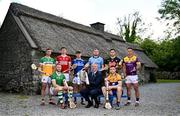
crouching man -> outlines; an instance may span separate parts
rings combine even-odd
[[[102,94],[101,88],[102,86],[101,87],[102,83],[102,75],[100,71],[98,71],[98,65],[96,64],[92,64],[91,66],[92,70],[91,71],[88,75],[89,81],[89,86],[88,84],[86,88],[81,90],[80,93],[85,99],[88,103],[86,107],[87,108],[91,108],[89,107],[93,106],[93,101],[90,100],[90,96],[92,99],[92,100],[96,101],[95,102],[94,108],[99,108],[99,102],[97,96],[98,98],[98,95]]]
[[[68,94],[68,98],[71,99],[72,99],[73,91],[73,87],[69,86],[68,85],[66,81],[65,75],[61,72],[61,70],[62,66],[59,64],[56,65],[56,71],[52,74],[51,78],[52,76],[52,84],[54,88],[53,93],[56,95],[58,95],[58,103],[60,103],[60,108],[63,109],[64,109],[67,104],[67,101],[64,105],[63,97],[63,93],[67,93]]]
[[[117,73],[116,72],[116,67],[110,67],[110,73],[106,79],[105,78],[105,83],[108,83],[109,86],[107,87],[103,86],[102,89],[103,94],[105,97],[106,99],[106,92],[109,91],[109,94],[113,95],[115,94],[117,99],[116,108],[117,110],[120,109],[120,103],[122,91],[122,87],[121,76]]]

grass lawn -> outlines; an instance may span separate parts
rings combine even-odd
[[[180,80],[167,80],[161,79],[157,79],[157,83],[180,83]]]

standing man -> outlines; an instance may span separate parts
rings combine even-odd
[[[56,60],[56,64],[60,64],[62,67],[62,69],[61,69],[65,76],[67,82],[69,82],[70,78],[69,73],[70,73],[71,61],[71,57],[67,55],[67,49],[64,47],[63,46],[60,50],[61,55],[57,56]]]
[[[82,84],[80,79],[78,78],[77,73],[82,70],[85,64],[85,62],[81,57],[81,52],[80,51],[76,51],[76,57],[72,62],[72,67],[74,70],[74,76],[73,81],[74,89],[78,89],[78,87],[81,83]],[[76,103],[77,102],[77,98],[75,96],[74,98],[74,102]],[[81,104],[84,105],[83,100],[83,98],[81,98]]]
[[[99,108],[99,102],[97,98],[99,94],[100,95],[102,93],[101,89],[102,83],[102,75],[98,70],[98,65],[96,64],[92,64],[91,67],[92,70],[91,71],[88,75],[89,79],[89,86],[88,84],[86,88],[81,90],[80,93],[85,99],[88,103],[86,107],[87,108],[91,108],[89,107],[93,106],[93,102],[91,101],[89,97],[90,97],[95,101],[95,105],[94,108]]]
[[[99,71],[105,70],[104,69],[104,62],[103,58],[99,56],[99,50],[98,49],[94,49],[93,52],[93,56],[89,58],[88,62],[86,63],[85,68],[86,68],[90,67],[90,72],[92,70],[91,67],[92,63],[93,64],[97,64],[98,70]]]
[[[41,90],[41,94],[42,98],[41,105],[45,105],[45,95],[46,87],[48,86],[49,102],[49,104],[54,104],[54,103],[51,98],[50,91],[51,80],[50,75],[53,73],[55,64],[55,60],[52,58],[51,57],[52,50],[48,48],[47,50],[46,48],[46,51],[45,56],[40,59],[40,63],[39,64],[40,66],[38,70],[42,73],[41,83],[42,81]]]
[[[135,91],[136,101],[135,106],[139,106],[139,95],[140,97],[138,86],[138,80],[137,69],[138,71],[141,67],[141,64],[137,56],[135,55],[134,54],[132,48],[128,48],[127,51],[128,52],[127,56],[123,58],[123,71],[126,78],[126,82],[124,83],[126,83],[127,91],[128,100],[126,104],[124,105],[127,106],[131,104],[131,86],[132,84]]]
[[[108,68],[113,67],[115,67],[117,71],[118,67],[119,69],[119,64],[121,60],[121,59],[116,56],[116,50],[114,49],[110,49],[109,54],[110,57],[109,58],[105,60],[105,65],[109,66],[108,67]]]

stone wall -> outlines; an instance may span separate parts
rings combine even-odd
[[[1,90],[20,92],[27,93],[27,92],[31,92],[32,80],[30,64],[31,64],[31,52],[30,54],[31,49],[27,41],[24,36],[23,36],[21,31],[13,18],[9,12],[6,17],[5,21],[2,26],[0,32],[0,59],[1,63],[0,74],[0,86]]]
[[[141,70],[137,71],[139,84],[142,85],[146,83],[148,83],[152,81],[152,78],[155,78],[151,76],[154,75],[156,71],[154,68],[149,68],[144,66],[144,64],[141,64]]]
[[[34,71],[32,70],[33,85],[32,87],[34,91],[33,93],[38,94],[40,94],[40,90],[41,84],[40,86],[41,82],[40,84],[41,80],[41,77],[39,72],[38,71]],[[36,50],[32,50],[31,52],[32,58],[31,60],[33,61],[31,62],[37,65],[39,64],[39,59],[44,56],[44,53]]]
[[[180,72],[171,72],[163,71],[159,71],[155,73],[156,77],[159,79],[167,79],[180,80]]]

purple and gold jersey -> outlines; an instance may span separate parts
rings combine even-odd
[[[126,68],[126,73],[127,77],[129,75],[137,75],[137,72],[136,67],[139,62],[140,64],[139,59],[138,57],[134,55],[134,57],[133,55],[130,59],[127,55],[124,59],[123,57],[123,63],[125,64]]]

